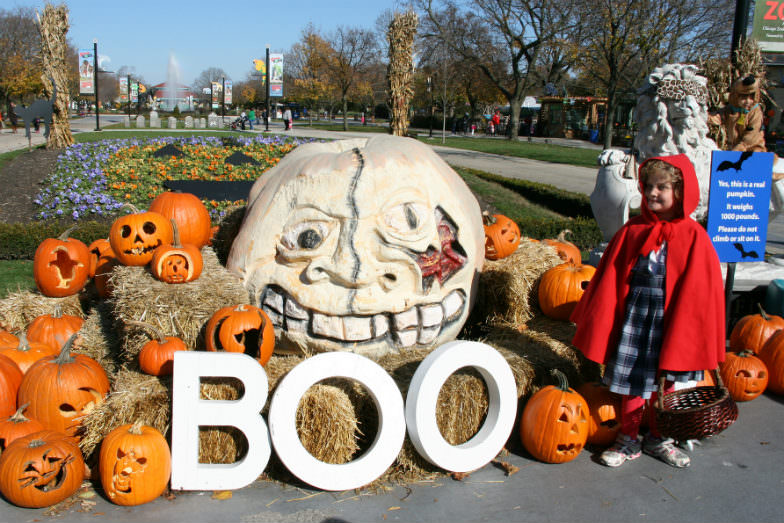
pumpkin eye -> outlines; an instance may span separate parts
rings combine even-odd
[[[143,226],[143,230],[146,234],[150,235],[155,233],[157,229],[156,225],[152,222],[147,221],[149,222],[145,222]]]
[[[126,225],[123,225],[121,229],[121,236],[124,238],[128,238],[131,234],[131,230],[130,226]]]
[[[749,378],[751,377],[751,373],[744,369],[740,369],[736,374],[736,376],[740,377]]]
[[[413,202],[407,202],[395,206],[386,211],[384,215],[384,221],[387,227],[391,228],[391,232],[404,235],[408,235],[419,231],[426,221],[427,211],[426,207],[421,204]]]
[[[317,248],[323,243],[329,232],[329,228],[324,222],[314,221],[307,221],[295,225],[287,230],[281,238],[281,242],[284,247],[289,250],[297,250],[301,249],[308,250],[312,250]]]

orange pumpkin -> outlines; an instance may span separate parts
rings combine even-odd
[[[754,355],[753,351],[745,350],[738,353],[732,352],[726,352],[725,361],[720,364],[720,372],[722,380],[735,401],[750,401],[763,393],[767,386],[769,378],[767,368],[762,360]]]
[[[18,392],[22,379],[23,375],[16,363],[6,356],[0,355],[0,417],[4,417],[9,416],[15,412],[17,405]]]
[[[578,265],[571,262],[567,262],[551,268],[542,275],[539,285],[538,294],[539,305],[544,314],[551,318],[561,320],[568,320],[572,312],[581,298],[596,269],[589,265]]]
[[[485,238],[485,258],[492,260],[497,260],[505,257],[513,253],[518,248],[521,238],[520,232],[516,223],[506,216],[499,214],[490,215],[486,211],[483,215]]]
[[[162,245],[155,250],[149,267],[154,277],[163,282],[173,284],[190,282],[198,278],[203,268],[203,261],[201,253],[197,246],[190,244],[180,244],[179,228],[176,222],[171,220],[174,237],[172,245]]]
[[[140,368],[144,373],[157,376],[168,375],[172,374],[173,370],[173,360],[175,352],[184,350],[188,350],[185,344],[180,338],[172,336],[165,336],[161,330],[150,324],[134,321],[127,321],[131,325],[135,325],[143,328],[151,332],[156,337],[145,344],[142,348],[138,356]]]
[[[209,243],[212,236],[211,219],[208,210],[199,198],[189,193],[165,192],[158,195],[150,204],[149,211],[156,212],[171,220],[175,221],[180,231],[180,236],[182,244],[191,244],[200,249]]]
[[[582,257],[580,249],[572,243],[566,240],[566,234],[570,234],[572,230],[566,229],[561,231],[556,239],[546,239],[542,241],[551,247],[555,248],[560,258],[566,262],[572,262],[578,265],[582,263]]]
[[[130,425],[122,425],[109,432],[102,441],[99,458],[99,473],[104,492],[113,503],[124,506],[131,506],[143,504],[153,500],[164,492],[168,483],[171,471],[171,455],[167,441],[157,429],[137,423]]]
[[[29,325],[27,331],[27,337],[30,342],[44,343],[48,345],[58,352],[69,338],[80,330],[84,322],[84,319],[71,315],[63,314],[60,306],[56,305],[53,314],[47,314],[36,317]]]
[[[19,340],[16,336],[6,330],[0,329],[0,349],[5,348],[15,348],[18,344]]]
[[[761,314],[748,315],[741,318],[732,329],[730,336],[730,350],[739,351],[746,349],[758,354],[766,341],[777,331],[784,328],[784,318],[774,315],[768,315],[764,310],[761,305],[757,304]]]
[[[24,374],[36,362],[42,358],[56,356],[60,351],[45,343],[33,341],[29,341],[25,334],[21,333],[15,348],[0,348],[0,353],[14,361],[22,372]]]
[[[261,309],[251,305],[242,304],[240,305],[221,308],[211,317],[207,324],[205,334],[207,351],[221,351],[246,353],[257,359],[263,366],[268,362],[274,350],[275,336],[273,325],[267,314]]]
[[[588,382],[580,386],[577,391],[586,401],[590,413],[587,443],[599,446],[609,446],[615,441],[620,428],[621,397],[611,392],[606,385],[596,382]]]
[[[81,241],[67,237],[75,227],[71,227],[57,238],[46,238],[38,247],[34,255],[33,268],[33,274],[36,285],[42,294],[51,297],[64,297],[78,293],[86,283],[89,271],[89,252],[87,246]]]
[[[98,263],[100,258],[105,251],[112,249],[108,239],[97,239],[88,246],[90,256],[89,269],[89,277],[94,278]]]
[[[561,371],[554,369],[550,372],[558,379],[558,385],[549,385],[542,388],[530,398],[523,411],[520,429],[521,439],[526,450],[536,459],[549,463],[562,463],[574,460],[584,447],[587,440],[589,428],[589,413],[586,401],[581,395],[569,387],[566,377]]]
[[[759,356],[767,368],[769,377],[767,389],[775,394],[784,394],[784,330],[779,330],[773,334],[763,346],[759,352]]]
[[[81,434],[81,422],[83,417],[103,402],[109,390],[109,380],[102,366],[93,359],[81,354],[71,355],[70,351],[76,335],[68,340],[58,356],[39,360],[26,373],[19,388],[18,404],[30,403],[28,414],[43,424],[47,429],[60,431],[73,438],[79,438]]]
[[[114,267],[121,265],[110,247],[102,252],[97,261],[96,270],[93,280],[100,297],[105,299],[112,295],[113,287],[111,283],[111,277]]]
[[[11,443],[19,438],[45,429],[43,425],[37,421],[25,417],[23,413],[27,406],[26,404],[19,407],[15,414],[4,419],[0,420],[0,453]]]
[[[139,212],[134,206],[130,206],[134,212],[116,219],[111,226],[109,236],[110,245],[118,261],[124,265],[131,266],[143,266],[149,263],[152,258],[154,250],[161,245],[170,244],[173,238],[173,232],[169,220],[157,212]]]
[[[62,433],[45,430],[23,436],[12,442],[0,456],[0,491],[6,499],[17,506],[29,508],[39,508],[53,505],[69,497],[81,487],[85,472],[85,464],[79,447]]]

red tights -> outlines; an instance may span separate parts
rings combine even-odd
[[[621,432],[632,438],[637,438],[643,420],[643,416],[647,413],[649,430],[652,436],[659,438],[661,437],[656,425],[654,405],[658,394],[654,392],[649,400],[644,399],[638,396],[622,396],[621,416]],[[671,392],[674,388],[674,383],[666,382],[664,390],[665,393]],[[645,411],[646,401],[649,405],[646,413]]]

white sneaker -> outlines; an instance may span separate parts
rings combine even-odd
[[[640,457],[641,453],[641,444],[637,438],[632,438],[622,433],[619,433],[614,444],[600,455],[600,461],[605,465],[611,467],[618,467],[627,461]]]
[[[689,467],[690,463],[690,459],[688,455],[676,447],[673,439],[669,438],[662,439],[651,436],[646,436],[643,446],[643,451],[648,454],[657,458],[671,466],[679,468]]]

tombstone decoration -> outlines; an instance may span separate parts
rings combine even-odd
[[[25,134],[30,144],[31,136],[30,126],[36,119],[40,119],[45,124],[44,135],[48,140],[52,120],[53,108],[57,95],[57,87],[53,80],[51,80],[53,88],[52,97],[49,99],[38,99],[34,101],[27,107],[16,107],[15,112],[19,118],[23,120],[25,127]]]
[[[136,127],[139,128],[145,128],[145,117],[142,115],[138,115],[136,119]],[[151,122],[151,127],[152,125],[152,120]]]
[[[225,159],[225,163],[237,166],[246,164],[255,165],[259,165],[259,162],[253,158],[245,154],[240,151],[237,151]]]
[[[381,136],[370,138],[301,145],[255,183],[249,195],[246,216],[232,247],[227,267],[239,276],[250,293],[253,304],[260,307],[272,318],[277,333],[276,352],[313,353],[331,351],[351,351],[370,357],[417,348],[432,348],[456,337],[469,314],[484,258],[484,236],[480,206],[462,179],[427,146],[407,137]]]
[[[194,118],[191,116],[186,116],[186,117],[184,121],[184,125],[186,129],[190,129],[194,128]]]
[[[154,157],[161,158],[166,158],[174,156],[177,157],[181,157],[185,155],[183,151],[174,145],[172,144],[168,144],[158,149],[152,153]]]
[[[174,117],[168,117],[167,122],[167,124],[168,128],[172,129],[176,129],[177,125],[177,119]]]

